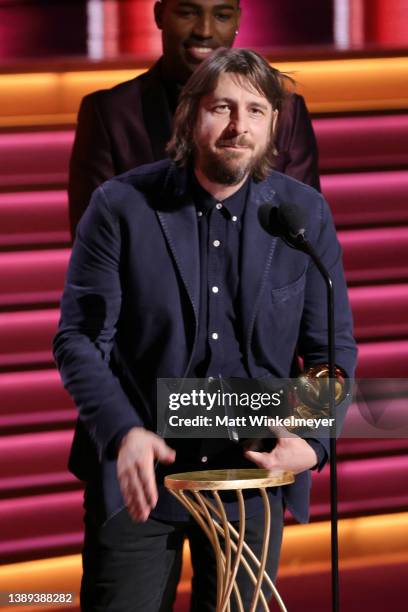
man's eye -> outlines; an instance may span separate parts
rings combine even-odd
[[[217,13],[216,15],[215,13],[215,17],[218,21],[225,22],[226,22],[232,19],[232,13]]]
[[[256,115],[262,115],[264,114],[262,110],[262,109],[255,107],[251,109],[250,110],[251,114]]]
[[[221,104],[214,107],[213,110],[218,113],[225,113],[229,111],[229,105],[227,104]]]
[[[183,18],[188,18],[192,17],[197,13],[191,9],[181,9],[176,12],[176,14],[179,16]]]

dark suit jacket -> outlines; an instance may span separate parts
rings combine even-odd
[[[62,303],[59,331],[54,342],[54,353],[64,384],[77,404],[83,429],[77,433],[73,448],[71,466],[75,474],[85,480],[103,479],[107,515],[123,504],[116,477],[116,465],[111,443],[120,432],[135,426],[154,428],[157,378],[182,378],[188,372],[197,333],[200,279],[197,216],[186,185],[186,172],[167,159],[157,163],[140,167],[105,183],[96,190],[79,226],[70,261]],[[336,361],[351,377],[354,372],[356,349],[352,334],[352,323],[341,259],[341,252],[327,203],[316,190],[274,171],[264,182],[252,183],[243,221],[240,305],[244,358],[251,377],[271,376],[289,378],[296,348],[307,366],[327,362],[325,285],[308,256],[287,246],[282,240],[270,236],[260,227],[257,216],[258,207],[266,201],[278,206],[283,202],[295,202],[308,210],[308,238],[332,275],[336,299]],[[306,521],[308,515],[309,473],[297,476],[295,484],[285,488],[285,502],[299,520]],[[231,458],[224,454],[225,468]],[[158,506],[166,513],[166,503]]]
[[[106,180],[140,165],[166,158],[165,146],[170,138],[172,117],[164,85],[160,75],[160,60],[149,71],[134,79],[120,84],[108,90],[98,91],[84,97],[79,110],[78,123],[70,164],[69,187],[69,210],[72,235],[79,220],[89,203],[93,190]],[[275,169],[319,189],[318,158],[316,141],[309,115],[302,97],[295,94],[289,97],[280,114],[277,127],[276,146],[279,152]]]

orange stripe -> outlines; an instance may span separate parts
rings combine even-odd
[[[286,62],[279,62],[274,65],[282,70],[291,74],[297,80],[299,92],[305,95],[310,111],[319,113],[364,110],[388,110],[408,108],[408,57],[384,58],[335,60]],[[96,90],[110,87],[118,83],[135,77],[142,73],[143,69],[122,70],[96,70],[0,75],[0,127],[59,124],[63,125],[75,122],[76,115],[80,100],[86,94]]]

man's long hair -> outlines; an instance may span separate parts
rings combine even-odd
[[[193,134],[197,119],[199,105],[201,98],[215,91],[220,74],[230,73],[240,81],[244,80],[249,82],[251,86],[268,100],[274,110],[280,110],[288,91],[285,85],[294,82],[291,78],[270,66],[264,58],[255,52],[247,49],[233,49],[219,48],[208,58],[199,65],[182,90],[174,119],[174,124],[172,136],[166,148],[169,157],[181,166],[186,166],[194,159],[195,147]],[[274,145],[274,122],[271,120],[271,131],[269,145],[264,155],[258,160],[251,173],[254,180],[259,181],[264,180],[274,166],[276,151]]]

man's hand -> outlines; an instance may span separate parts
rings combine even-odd
[[[119,447],[117,465],[117,474],[122,494],[130,515],[137,523],[146,521],[151,511],[156,505],[158,497],[154,467],[155,460],[168,464],[174,462],[176,453],[159,436],[141,427],[134,427],[123,438]]]
[[[319,462],[316,453],[306,441],[298,436],[292,435],[293,436],[279,438],[275,448],[269,452],[264,452],[246,451],[245,456],[248,460],[252,461],[260,468],[271,470],[284,470],[290,471],[296,474],[312,468]]]

